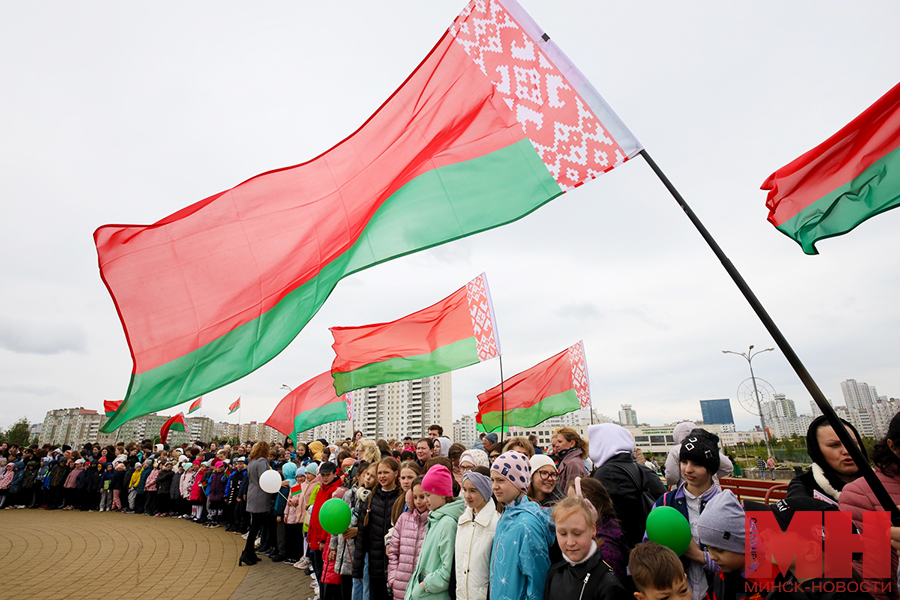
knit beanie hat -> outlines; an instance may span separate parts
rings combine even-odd
[[[531,482],[531,468],[528,457],[524,454],[514,451],[508,451],[498,456],[490,469],[505,477],[518,489],[525,494]]]
[[[316,462],[311,462],[307,465],[305,470],[306,474],[316,475],[318,470],[318,466]]]
[[[706,468],[710,475],[715,475],[719,468],[720,462],[718,446],[719,438],[714,434],[699,428],[691,431],[682,443],[680,453],[680,461],[688,460]]]
[[[706,505],[698,520],[697,527],[700,542],[705,545],[742,554],[745,553],[745,512],[735,495],[729,490],[723,490],[716,495]]]
[[[448,469],[444,466],[439,464],[431,467],[424,477],[421,485],[424,492],[446,497],[453,497],[452,477]]]
[[[479,466],[490,467],[490,464],[488,456],[483,450],[475,449],[470,449],[463,452],[459,459],[459,463],[460,465],[467,462],[475,466]]]
[[[557,470],[555,464],[552,459],[548,456],[544,454],[536,454],[530,458],[530,465],[532,473],[545,466],[553,466],[555,471]]]

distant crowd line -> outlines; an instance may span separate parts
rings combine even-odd
[[[862,577],[861,563],[854,563],[854,586],[825,578],[805,579],[788,569],[762,589],[746,579],[744,510],[770,510],[784,532],[797,511],[849,510],[854,524],[861,530],[863,512],[880,506],[827,420],[821,417],[813,422],[806,436],[811,468],[791,481],[786,499],[773,506],[743,504],[717,481],[732,474],[734,464],[719,451],[717,435],[683,422],[674,431],[675,442],[662,464],[640,454],[629,431],[612,423],[589,426],[587,440],[570,427],[556,429],[549,448],[537,448],[534,438],[483,435],[472,448],[451,441],[436,424],[420,439],[367,441],[360,432],[332,444],[323,439],[308,443],[218,445],[200,443],[173,448],[148,441],[111,446],[85,445],[82,449],[0,445],[0,507],[113,512],[177,518],[243,535],[247,542],[238,564],[255,565],[263,555],[314,574],[312,597],[333,600],[544,598],[730,599],[735,598],[897,598],[897,552],[891,549],[892,578],[879,580]],[[650,512],[664,506],[676,509],[690,524],[691,542],[681,555],[648,539],[646,524]],[[900,414],[873,456],[876,472],[896,502],[900,503]],[[351,524],[342,534],[328,534],[319,516],[323,505],[336,497],[350,508]],[[278,471],[282,485],[275,494],[264,490],[259,481],[268,470]],[[844,423],[864,453],[864,447],[854,427]],[[891,531],[900,547],[900,527]],[[822,589],[840,589],[823,597]]]

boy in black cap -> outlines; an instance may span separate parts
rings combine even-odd
[[[696,524],[707,505],[721,490],[713,484],[713,476],[719,468],[719,459],[718,436],[699,428],[691,431],[683,441],[680,452],[680,464],[683,480],[677,489],[666,493],[658,499],[654,507],[671,506],[678,510],[692,525],[692,542],[681,558],[684,565],[693,600],[700,600],[706,597],[711,578],[719,569],[696,534]]]

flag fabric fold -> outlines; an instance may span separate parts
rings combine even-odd
[[[297,434],[323,424],[336,421],[353,420],[351,394],[336,395],[333,385],[333,380],[330,372],[325,372],[296,387],[281,400],[265,424],[290,437],[296,442]]]
[[[478,395],[479,407],[476,417],[477,429],[488,432],[499,431],[502,425],[508,428],[512,426],[526,428],[533,427],[552,417],[589,407],[591,403],[588,373],[582,341],[554,356],[504,381],[501,394],[501,384]]]
[[[179,431],[183,432],[188,430],[184,414],[183,412],[180,412],[167,420],[163,425],[160,432],[161,442],[166,443],[170,431]]]
[[[815,245],[819,240],[847,233],[869,218],[900,205],[900,84],[898,84],[851,122],[827,140],[770,175],[760,188],[768,191],[766,205],[769,210],[768,220],[779,230],[799,243],[806,254],[818,254]]]
[[[227,414],[231,414],[235,412],[240,409],[241,405],[241,398],[239,397],[236,401],[229,405],[229,413]]]
[[[285,348],[320,308],[341,278],[385,261],[516,221],[565,192],[629,160],[642,147],[581,73],[514,0],[471,1],[401,87],[354,133],[321,155],[305,163],[264,173],[179,211],[151,225],[106,225],[94,232],[101,274],[120,316],[135,366],[122,409],[105,425],[106,432],[132,418],[184,402],[235,381],[265,364]]]
[[[202,397],[200,397],[191,404],[188,411],[188,415],[200,409],[202,404]]]
[[[380,384],[422,378],[465,367],[499,356],[500,349],[495,316],[485,273],[483,273],[457,291],[431,306],[391,322],[354,327],[331,327],[335,356],[331,372],[337,394]]]
[[[122,404],[122,401],[112,401],[104,400],[104,410],[106,417],[112,417]]]

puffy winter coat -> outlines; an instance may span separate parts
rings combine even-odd
[[[37,477],[37,473],[38,463],[35,461],[29,461],[27,464],[22,483],[22,490],[31,490],[35,484]]]
[[[20,492],[22,487],[22,483],[24,479],[24,464],[21,460],[15,463],[14,470],[14,474],[9,488],[10,494],[16,494]]]
[[[491,559],[491,597],[507,600],[542,600],[546,578],[550,567],[549,548],[554,542],[555,534],[546,511],[523,495],[518,499],[506,507],[497,524]]]
[[[455,542],[459,519],[465,508],[465,502],[460,498],[456,498],[453,502],[449,502],[429,513],[425,537],[410,583],[406,589],[405,600],[432,599],[450,600],[450,585],[455,553]],[[420,586],[418,582],[420,574],[425,574]]]
[[[146,489],[146,483],[152,471],[151,468],[144,468],[140,473],[139,480],[136,487],[136,493],[139,494],[145,493]]]
[[[76,482],[78,477],[83,471],[83,464],[77,464],[73,470],[66,476],[64,487],[68,489],[74,489],[76,486]]]
[[[353,577],[357,579],[362,578],[365,554],[369,555],[369,579],[387,581],[387,559],[384,538],[391,526],[391,514],[393,506],[399,494],[399,486],[395,486],[394,490],[387,491],[378,486],[372,493],[364,511],[359,513],[359,531],[353,558]]]
[[[160,471],[156,481],[157,485],[157,490],[160,496],[168,496],[170,492],[170,488],[174,475],[174,471],[164,469]]]
[[[300,504],[302,500],[302,493],[295,495],[289,496],[287,500],[286,506],[284,511],[283,520],[286,525],[290,525],[299,524],[303,522],[302,514],[300,510]]]
[[[203,493],[202,489],[203,485],[203,478],[206,473],[203,471],[198,471],[194,478],[193,482],[191,483],[189,500],[194,502],[203,500]]]
[[[584,562],[574,565],[564,559],[551,567],[546,580],[544,600],[629,600],[632,596],[624,588],[615,575],[611,567],[604,562],[599,551],[595,550],[593,554]]]
[[[389,546],[387,550],[388,558],[388,585],[391,589],[395,600],[402,600],[411,577],[416,567],[416,561],[423,542],[428,521],[428,511],[419,512],[415,508],[400,515],[394,527]],[[407,506],[413,506],[411,490],[406,493]]]
[[[208,496],[211,501],[219,501],[225,499],[225,489],[227,482],[227,476],[224,472],[219,473],[212,471],[209,480],[209,487]]]
[[[864,478],[860,477],[850,483],[846,484],[840,494],[839,506],[841,510],[847,510],[851,512],[854,525],[863,532],[863,516],[866,511],[883,511],[882,506],[875,496],[871,488]],[[891,574],[890,593],[879,591],[889,586],[882,586],[883,580],[870,580],[879,583],[870,587],[872,596],[877,600],[895,599],[899,597],[897,587],[898,553],[892,547],[891,552]],[[895,504],[900,504],[900,475],[892,477],[886,475],[876,466],[875,473]],[[858,573],[862,574],[862,560],[856,560],[854,566]],[[865,547],[862,555],[879,552],[880,549],[869,550]]]
[[[493,498],[489,498],[486,504],[474,518],[472,509],[467,507],[458,522],[458,529],[456,537],[456,600],[484,600],[487,596],[490,573],[490,565],[491,551],[500,514],[496,510]]]
[[[59,461],[50,469],[49,485],[52,487],[56,487],[64,484],[67,479],[69,472],[68,466],[63,461]]]
[[[154,467],[146,479],[145,488],[144,488],[146,492],[153,492],[157,491],[157,482],[160,470]]]

